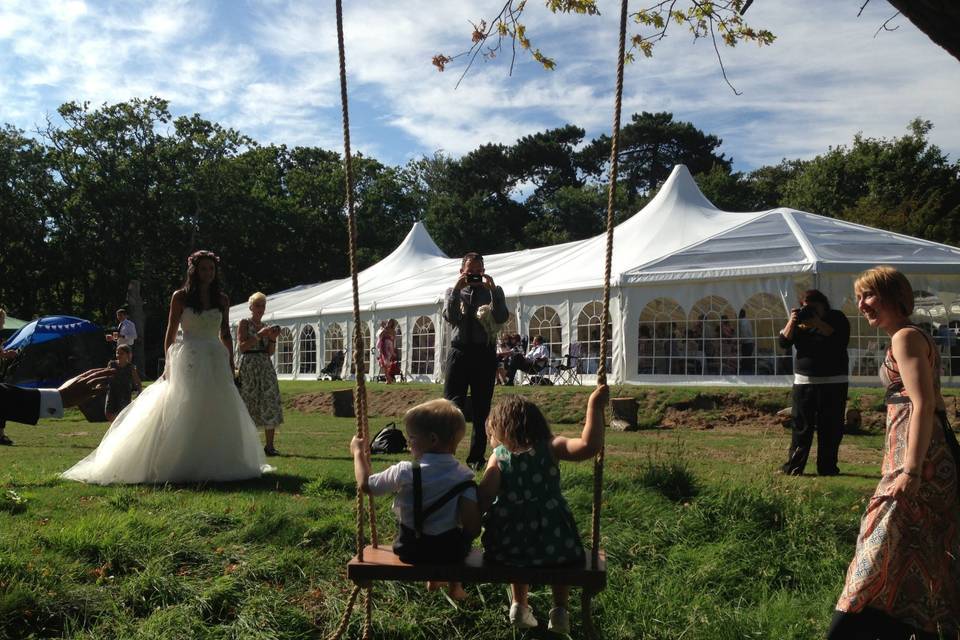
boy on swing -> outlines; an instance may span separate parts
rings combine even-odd
[[[413,460],[400,462],[379,473],[371,475],[367,441],[355,436],[351,442],[357,485],[363,492],[376,496],[394,493],[393,509],[399,524],[393,547],[394,552],[404,563],[460,563],[469,552],[473,541],[480,533],[480,517],[474,473],[454,457],[458,445],[464,436],[466,427],[463,415],[453,402],[445,399],[435,399],[408,409],[403,420]],[[450,582],[449,589],[450,598],[461,600],[467,596],[459,582]],[[428,583],[428,590],[440,588],[441,583]]]

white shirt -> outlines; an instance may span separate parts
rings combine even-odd
[[[547,345],[543,343],[540,344],[532,346],[532,347],[527,353],[525,357],[532,362],[549,358],[549,351]]]
[[[58,390],[54,389],[39,389],[40,397],[40,401],[39,418],[62,418],[64,413],[62,399]]]
[[[420,458],[423,508],[427,508],[456,485],[465,480],[473,480],[475,474],[450,454],[426,453]],[[377,496],[395,493],[393,510],[399,522],[409,528],[414,529],[413,488],[413,476],[411,461],[402,461],[377,474],[372,474],[369,478],[368,483],[371,494]],[[428,535],[439,535],[459,526],[458,509],[458,498],[450,500],[423,523],[423,534]],[[476,503],[477,499],[476,487],[469,487],[459,495]]]
[[[119,336],[117,340],[117,345],[123,345],[132,346],[137,338],[137,333],[135,325],[128,317],[120,323],[118,330]]]

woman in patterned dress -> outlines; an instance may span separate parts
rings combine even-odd
[[[913,309],[913,291],[905,276],[891,267],[877,267],[864,272],[854,285],[859,309],[871,326],[883,329],[892,339],[879,375],[886,386],[887,419],[882,478],[862,518],[855,555],[849,567],[828,636],[829,640],[960,638],[960,506],[958,502],[957,465],[949,443],[956,440],[948,426],[939,381],[939,354],[931,337],[908,321]]]
[[[266,326],[262,321],[266,305],[266,295],[256,291],[248,300],[252,318],[240,320],[238,331],[238,349],[241,354],[241,361],[239,370],[241,395],[255,424],[265,430],[265,442],[264,453],[268,456],[276,456],[279,452],[274,448],[275,428],[283,422],[283,413],[277,376],[271,360],[280,331],[279,326]]]

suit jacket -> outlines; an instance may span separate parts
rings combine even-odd
[[[37,424],[39,417],[41,400],[39,391],[35,389],[27,389],[8,384],[0,383],[0,420],[8,420],[30,424]]]

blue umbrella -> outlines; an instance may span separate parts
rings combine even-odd
[[[69,335],[74,335],[88,333],[102,333],[101,327],[87,320],[70,316],[46,316],[26,324],[3,345],[3,349],[20,349],[29,344],[37,345]]]

